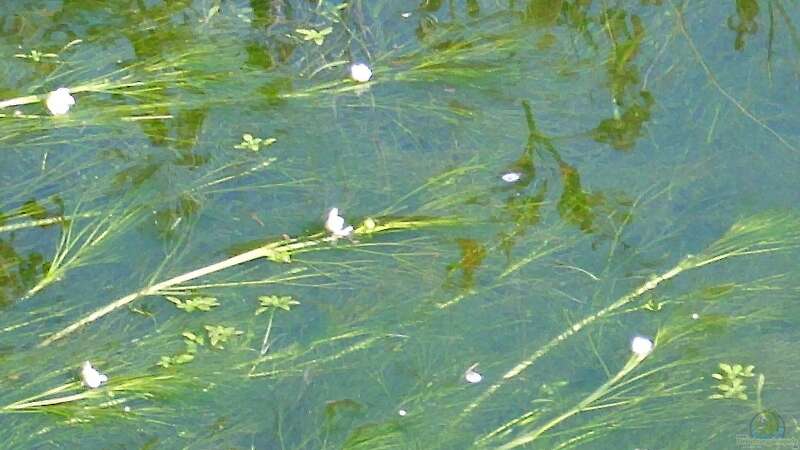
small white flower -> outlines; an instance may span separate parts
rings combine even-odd
[[[334,207],[329,211],[327,219],[325,223],[325,227],[333,236],[336,239],[349,236],[353,230],[353,226],[345,226],[345,220],[339,214],[339,209]]]
[[[654,348],[654,344],[652,340],[646,337],[642,336],[635,336],[631,341],[631,351],[640,357],[644,357],[650,354]]]
[[[404,409],[400,409],[398,412],[399,415],[401,416],[405,416],[407,415],[407,411]]]
[[[372,70],[365,64],[361,63],[358,63],[351,65],[350,70],[351,77],[354,81],[362,83],[367,82],[371,79],[372,75]]]
[[[522,174],[518,172],[509,172],[502,175],[501,178],[504,182],[511,183],[518,182],[521,178]]]
[[[692,319],[694,320],[698,320],[700,316],[699,315],[698,313],[693,313],[691,316]]]
[[[93,389],[97,388],[106,382],[107,382],[108,378],[106,375],[101,373],[94,368],[89,361],[85,361],[82,366],[81,373],[81,377],[84,384],[86,387]]]
[[[467,369],[464,374],[464,377],[467,382],[471,384],[479,383],[482,379],[482,375],[474,369],[478,366],[478,362]]]
[[[54,115],[65,115],[75,103],[75,100],[70,93],[69,89],[62,87],[48,93],[45,103],[48,110]]]

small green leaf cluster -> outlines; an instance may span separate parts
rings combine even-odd
[[[745,367],[740,364],[733,364],[719,363],[720,372],[712,374],[713,379],[719,380],[719,384],[714,387],[721,393],[712,394],[709,399],[734,399],[747,400],[748,398],[746,391],[745,379],[754,377],[753,370],[755,366],[749,365]]]
[[[295,30],[298,34],[302,35],[304,41],[313,41],[316,45],[321,46],[324,42],[326,36],[332,32],[332,27],[327,27],[321,30],[309,29],[305,29],[299,28]]]
[[[182,334],[186,348],[184,352],[173,356],[161,356],[157,365],[166,368],[177,365],[185,364],[194,360],[200,348],[205,346],[206,338],[202,334],[198,334],[190,331],[184,331]],[[228,341],[231,337],[242,334],[244,332],[235,329],[234,327],[227,327],[220,325],[204,325],[209,343],[214,349],[225,349],[221,344]]]
[[[192,312],[197,310],[202,311],[209,311],[214,307],[219,306],[219,303],[216,298],[212,297],[198,296],[185,300],[185,301],[173,296],[165,296],[166,299],[176,305],[177,308],[184,310],[187,312]]]
[[[162,356],[157,364],[157,365],[167,369],[172,366],[185,364],[194,360],[194,359],[199,347],[203,346],[205,342],[203,336],[187,331],[181,334],[183,335],[186,348],[185,352],[174,356]]]
[[[258,138],[248,133],[244,133],[242,137],[242,142],[239,144],[234,146],[234,148],[239,149],[245,149],[254,152],[260,151],[262,147],[266,147],[274,143],[278,140],[274,138]]]
[[[211,346],[218,349],[222,349],[224,348],[221,344],[227,342],[231,337],[242,334],[243,332],[235,329],[234,327],[227,327],[220,325],[205,325],[204,327],[207,332]]]
[[[256,316],[270,309],[281,309],[286,311],[290,311],[291,307],[295,305],[301,304],[290,296],[277,296],[274,295],[270,296],[259,296],[260,308],[256,312]]]

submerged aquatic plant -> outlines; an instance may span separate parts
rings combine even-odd
[[[713,394],[708,398],[715,399],[733,399],[748,400],[746,392],[745,378],[750,378],[754,376],[753,371],[755,366],[749,365],[745,367],[740,364],[735,364],[719,363],[720,372],[712,374],[712,377],[720,382],[715,388],[721,393]]]
[[[196,296],[185,300],[185,301],[173,296],[165,296],[166,299],[176,305],[176,307],[187,312],[191,312],[196,310],[201,311],[210,311],[211,309],[220,305],[216,298],[212,297]]]
[[[326,36],[330,34],[334,29],[331,27],[327,27],[319,30],[298,28],[294,31],[303,36],[303,40],[308,41],[312,41],[319,46],[323,45]]]
[[[268,310],[280,309],[286,311],[290,311],[292,307],[301,304],[290,296],[279,296],[271,295],[269,296],[259,296],[259,302],[260,306],[256,311],[256,316]]]
[[[266,147],[275,143],[277,140],[273,138],[259,138],[255,137],[248,133],[244,133],[242,137],[242,142],[234,147],[240,149],[245,149],[254,152],[260,151],[262,147]]]
[[[28,32],[0,101],[0,139],[5,147],[0,192],[0,283],[17,283],[3,295],[4,312],[1,358],[3,441],[14,447],[91,446],[111,435],[123,446],[314,448],[573,448],[650,447],[668,434],[677,447],[726,448],[697,438],[732,435],[742,424],[718,414],[728,403],[709,400],[708,366],[747,359],[764,368],[776,358],[758,349],[765,338],[793,334],[797,285],[793,263],[800,248],[800,218],[792,211],[751,212],[757,206],[725,192],[729,172],[755,141],[735,142],[742,122],[794,150],[789,109],[766,119],[751,113],[765,106],[756,85],[747,85],[748,106],[735,98],[741,83],[713,73],[738,61],[708,51],[686,19],[703,19],[707,1],[675,5],[654,1],[600,8],[585,2],[420,2],[413,7],[394,1],[224,3],[218,2],[144,2],[132,13],[102,9],[54,12],[52,21],[87,38],[51,55],[63,33],[29,28],[52,16],[25,10],[6,28]],[[756,399],[760,411],[765,380],[745,365],[721,364],[713,399]],[[766,64],[780,82],[793,39],[773,40],[770,33]],[[768,18],[793,31],[791,11],[771,1]],[[799,364],[779,338],[773,341],[787,375]],[[102,418],[103,436],[79,425]],[[753,324],[781,323],[753,339]],[[321,219],[313,212],[335,201],[338,206]],[[712,97],[691,81],[706,76]],[[664,91],[664,85],[691,87],[691,93]],[[678,122],[673,111],[688,112],[692,123]],[[765,163],[772,146],[746,165]],[[687,66],[680,45],[701,64]],[[780,175],[759,183],[773,190]],[[733,217],[742,217],[714,242]],[[692,436],[679,435],[692,419]],[[626,151],[613,154],[598,141]]]
[[[671,269],[656,276],[651,276],[646,282],[607,306],[581,319],[540,347],[504,374],[500,380],[490,386],[464,409],[459,418],[463,419],[472,413],[506,384],[516,378],[543,357],[575,335],[630,303],[640,299],[645,294],[655,289],[661,284],[685,272],[736,257],[792,250],[800,246],[800,217],[790,213],[774,212],[759,215],[744,219],[734,224],[722,238],[712,244],[702,254],[686,256]],[[652,344],[639,338],[632,347],[635,354],[620,372],[574,408],[544,424],[534,431],[525,433],[521,436],[506,443],[500,448],[513,448],[532,442],[545,432],[557,424],[582,411],[637,367],[652,350]],[[742,388],[736,387],[736,395],[740,394]]]
[[[261,258],[277,262],[288,262],[291,254],[311,251],[318,248],[323,244],[335,241],[335,236],[326,237],[323,233],[316,233],[305,237],[285,239],[271,243],[204,267],[179,275],[158,283],[148,286],[114,301],[55,333],[49,336],[41,342],[39,346],[46,346],[71,334],[83,327],[138,299],[149,296],[162,295],[170,289],[190,289],[185,283],[216,272]],[[394,231],[457,224],[458,220],[450,218],[416,219],[417,218],[403,219],[399,218],[375,219],[370,218],[368,223],[363,223],[352,231],[353,235],[382,233]]]
[[[80,218],[87,217],[93,219],[82,228],[76,230],[78,220],[61,220],[61,237],[55,252],[42,276],[35,285],[28,290],[22,299],[27,299],[33,296],[46,287],[62,279],[68,271],[89,264],[96,263],[99,252],[109,239],[117,236],[137,223],[141,218],[141,211],[140,207],[125,208],[129,206],[123,202],[110,211],[100,215],[75,213],[71,217]]]

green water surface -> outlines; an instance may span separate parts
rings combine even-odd
[[[2,0],[0,27],[0,449],[52,449],[686,449],[787,448],[800,442],[800,270],[800,189],[800,3],[796,0],[155,0]],[[47,94],[67,87],[76,102],[66,114],[52,115],[46,107]],[[334,240],[324,222],[334,206],[355,232]],[[80,379],[84,360],[109,378],[95,390]],[[352,81],[349,68],[363,62],[373,71],[369,82]],[[634,353],[630,344],[637,335],[655,343],[652,352]]]

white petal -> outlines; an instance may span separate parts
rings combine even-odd
[[[338,208],[333,208],[329,211],[325,226],[326,230],[333,234],[334,238],[345,237],[349,236],[354,230],[353,226],[345,226],[345,219],[338,215],[339,211]]]
[[[652,351],[654,347],[653,341],[646,337],[642,336],[635,336],[631,341],[631,351],[636,354],[643,357],[649,355]]]
[[[366,64],[360,63],[355,63],[350,68],[351,78],[355,81],[363,83],[369,81],[372,76],[372,72],[370,68]]]
[[[475,370],[479,363],[475,363],[466,370],[464,374],[464,377],[467,382],[472,384],[479,383],[482,379],[482,375]]]
[[[49,111],[54,115],[61,115],[66,114],[75,103],[75,99],[71,95],[69,89],[61,87],[51,92],[47,95],[45,103]]]
[[[85,361],[82,366],[81,375],[82,380],[85,385],[90,388],[93,389],[97,388],[103,384],[108,381],[108,377],[104,374],[101,373],[94,368],[89,361]]]
[[[325,226],[325,227],[330,233],[336,234],[340,232],[344,226],[344,219],[338,215],[338,208],[333,208],[329,211]]]
[[[472,370],[468,370],[465,374],[465,380],[469,383],[473,384],[478,383],[482,380],[482,375],[476,371]]]
[[[503,174],[501,177],[502,180],[508,183],[512,183],[520,180],[522,174],[518,172],[508,172],[510,173]]]

